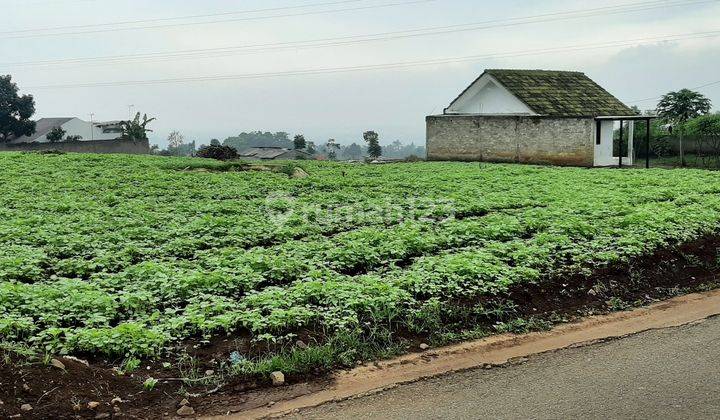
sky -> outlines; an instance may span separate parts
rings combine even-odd
[[[579,0],[502,0],[234,0],[0,0],[4,24],[0,34],[0,74],[10,74],[23,92],[35,95],[36,118],[74,116],[97,121],[125,119],[137,110],[157,119],[152,124],[151,142],[164,146],[169,132],[176,130],[200,144],[254,130],[300,133],[319,144],[333,137],[341,143],[362,142],[362,131],[377,130],[384,145],[398,139],[404,143],[425,144],[425,116],[438,113],[486,68],[520,68],[582,71],[627,104],[652,110],[661,94],[684,88],[695,88],[713,101],[715,111],[720,107],[720,0],[612,0],[603,2]]]

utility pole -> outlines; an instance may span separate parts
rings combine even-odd
[[[90,121],[91,137],[91,141],[95,140],[94,139],[94,113],[90,113]]]

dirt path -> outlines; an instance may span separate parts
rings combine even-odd
[[[333,401],[337,401],[364,394],[369,394],[410,382],[447,373],[491,365],[500,365],[518,360],[523,361],[527,356],[638,333],[649,330],[680,326],[720,314],[720,290],[683,296],[631,311],[589,318],[581,322],[563,325],[547,332],[522,335],[501,335],[417,354],[413,354],[373,365],[360,367],[349,372],[336,374],[333,384],[319,391],[305,393],[294,398],[235,414],[232,419],[258,418],[283,414]],[[309,389],[306,384],[300,384],[293,387]]]

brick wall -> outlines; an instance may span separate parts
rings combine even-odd
[[[84,141],[41,143],[0,144],[0,151],[29,151],[58,150],[66,152],[109,154],[107,153],[130,154],[150,154],[149,140],[140,140],[136,141],[119,139],[117,140],[106,140]]]
[[[595,126],[593,118],[561,118],[506,116],[488,116],[466,115],[459,116],[440,115],[426,117],[427,131],[427,160],[447,160],[511,162],[581,166],[592,166],[594,159]]]

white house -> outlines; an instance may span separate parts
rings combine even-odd
[[[620,101],[581,72],[537,70],[493,69],[484,72],[454,99],[442,114],[427,116],[427,155],[429,160],[472,160],[586,166],[633,165],[633,123],[639,119],[647,123],[651,117],[637,115]],[[613,149],[616,122],[619,135],[628,143],[618,152]]]
[[[75,117],[66,117],[62,118],[43,118],[37,121],[35,133],[29,136],[24,136],[13,139],[8,143],[14,144],[31,143],[48,143],[47,135],[55,128],[62,128],[65,132],[65,138],[76,138],[78,135],[80,141],[115,140],[121,137],[122,131],[119,121],[99,122],[88,122]]]

